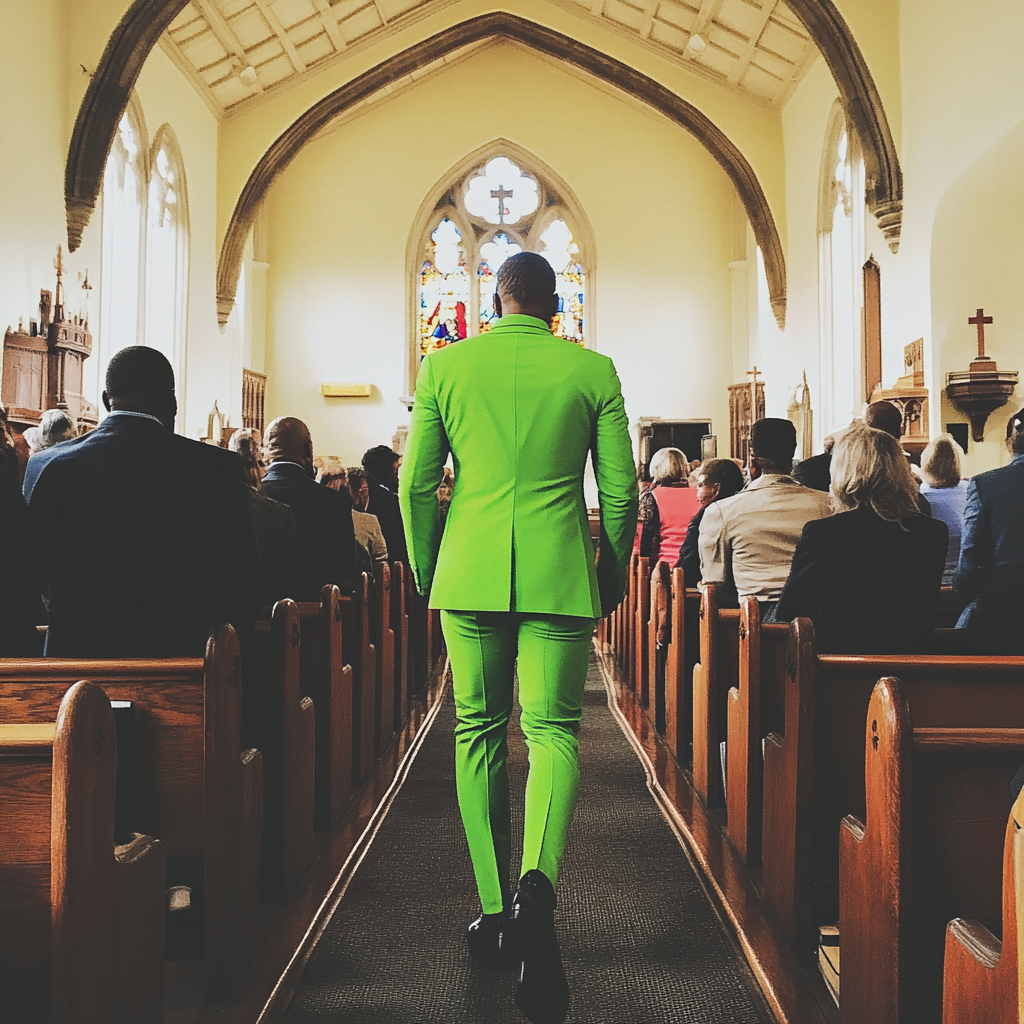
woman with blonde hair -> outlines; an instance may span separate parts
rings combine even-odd
[[[699,509],[696,491],[688,485],[690,465],[685,454],[678,448],[668,447],[657,450],[649,464],[653,485],[641,495],[639,503],[640,542],[639,554],[650,558],[652,566],[662,559],[674,566],[685,539],[690,522]]]
[[[942,434],[927,445],[922,454],[921,471],[923,481],[920,489],[928,501],[933,517],[945,523],[949,531],[949,538],[942,586],[952,586],[955,580],[959,558],[967,495],[967,482],[961,479],[961,459],[964,452],[949,434]]]
[[[946,524],[921,514],[918,502],[918,489],[899,443],[889,434],[856,422],[835,445],[831,467],[832,516],[808,522],[796,547],[790,574],[774,614],[775,622],[806,616],[814,622],[817,652],[854,653],[922,653],[931,649],[948,538]]]

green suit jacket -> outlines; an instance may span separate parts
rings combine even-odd
[[[554,337],[542,320],[517,315],[500,318],[488,333],[433,352],[421,362],[399,492],[411,567],[418,592],[430,595],[430,607],[449,610],[518,612],[596,617],[611,610],[622,597],[637,521],[637,489],[626,415],[617,374],[609,358]],[[584,497],[583,478],[588,451],[592,455],[602,514],[600,557],[596,568]],[[442,537],[436,492],[450,451],[454,464],[454,490]]]

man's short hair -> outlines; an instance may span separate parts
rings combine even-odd
[[[776,464],[791,463],[796,449],[797,441],[795,425],[789,420],[780,418],[763,418],[753,423],[750,433],[750,449],[753,456],[765,462]]]
[[[399,455],[386,445],[379,445],[368,450],[362,458],[362,465],[365,471],[379,482],[383,481],[389,477],[392,473],[395,462],[399,460]]]
[[[506,260],[501,266],[497,274],[496,287],[500,294],[522,306],[537,305],[542,307],[551,303],[556,288],[556,278],[552,266],[544,256],[531,252],[520,252]]]
[[[719,485],[718,499],[730,497],[744,488],[744,478],[743,473],[733,460],[723,458],[707,460],[701,466],[698,473],[703,476],[705,485]]]
[[[174,394],[175,385],[173,368],[167,358],[159,350],[146,346],[128,346],[115,353],[108,364],[104,388],[110,398],[122,400],[164,398]]]
[[[899,408],[890,402],[886,401],[879,401],[869,405],[864,416],[864,422],[867,426],[883,431],[899,441],[902,435],[903,416]]]

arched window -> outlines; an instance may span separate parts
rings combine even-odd
[[[864,246],[865,194],[863,161],[854,136],[849,133],[843,109],[837,104],[832,113],[827,131],[821,171],[819,216],[821,377],[820,388],[824,409],[822,427],[826,432],[847,422],[860,413],[862,365],[861,320],[863,301],[862,265],[865,259]]]
[[[107,160],[104,177],[100,295],[100,326],[97,347],[96,370],[102,383],[110,357],[123,347],[142,343],[144,339],[143,304],[140,300],[145,248],[146,162],[146,144],[141,113],[134,102],[129,104],[122,117]]]
[[[581,228],[561,185],[525,166],[528,161],[508,148],[510,155],[498,148],[498,153],[475,161],[455,175],[427,216],[416,265],[417,327],[415,364],[434,349],[489,330],[494,317],[495,276],[506,259],[523,250],[544,254],[555,270],[560,309],[552,324],[555,335],[582,345],[589,341],[588,262],[580,238]]]
[[[148,206],[146,312],[146,344],[161,350],[171,362],[180,378],[183,365],[187,287],[188,233],[187,199],[180,155],[173,133],[166,124],[157,134],[150,163]]]

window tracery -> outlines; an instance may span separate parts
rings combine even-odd
[[[501,153],[471,167],[442,195],[427,223],[416,268],[417,320],[417,362],[438,348],[464,339],[468,333],[486,333],[494,320],[495,277],[506,258],[524,250],[543,254],[555,269],[558,312],[552,322],[553,334],[583,346],[586,342],[588,268],[570,212],[555,186],[508,156]]]

